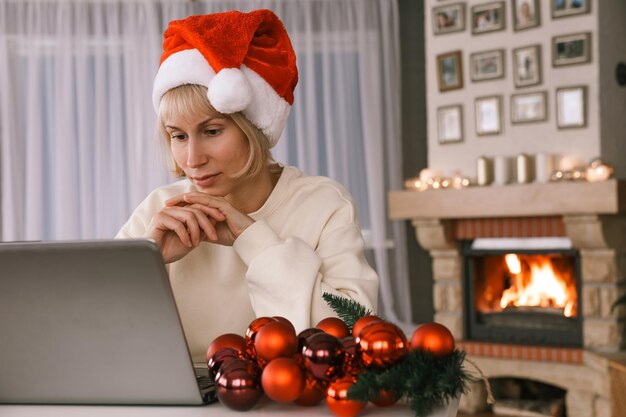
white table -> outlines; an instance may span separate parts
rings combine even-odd
[[[90,406],[44,405],[0,405],[0,417],[162,417],[261,417],[292,416],[296,413],[298,417],[335,417],[323,404],[313,407],[302,407],[290,404],[279,404],[268,400],[263,401],[251,410],[244,412],[232,410],[218,403],[204,406]],[[359,416],[368,417],[414,417],[413,413],[406,404],[398,404],[391,407],[380,408],[369,403]],[[428,417],[456,417],[459,399],[455,399],[447,408],[439,409]]]

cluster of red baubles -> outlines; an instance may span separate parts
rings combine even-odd
[[[307,329],[297,334],[292,324],[284,317],[260,317],[251,322],[244,336],[230,333],[219,336],[210,343],[207,352],[209,373],[215,381],[220,402],[232,409],[244,411],[254,407],[264,394],[273,401],[308,406],[316,405],[324,400],[333,414],[342,417],[356,416],[364,407],[365,403],[348,399],[347,391],[364,369],[385,368],[394,364],[412,349],[430,350],[437,357],[450,355],[455,349],[454,340],[448,329],[438,323],[430,323],[419,326],[413,334],[410,342],[399,327],[376,316],[365,316],[355,322],[351,335],[347,325],[339,318],[329,317],[319,322],[316,327]],[[381,392],[374,404],[381,406],[393,405],[397,399],[389,392]]]

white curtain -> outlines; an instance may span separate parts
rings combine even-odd
[[[0,139],[1,220],[2,241],[111,238],[142,199],[152,189],[173,180],[167,169],[167,153],[155,130],[155,117],[150,100],[152,83],[160,56],[163,31],[169,21],[190,15],[235,9],[244,11],[259,8],[273,9],[284,21],[297,53],[300,78],[287,128],[273,153],[276,160],[300,167],[305,172],[333,177],[348,187],[356,199],[370,257],[381,278],[381,305],[384,316],[398,323],[409,322],[411,315],[403,224],[386,220],[386,191],[401,188],[399,19],[396,0],[224,0],[220,1],[88,0],[0,0]]]

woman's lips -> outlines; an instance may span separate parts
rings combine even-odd
[[[192,177],[194,182],[198,187],[202,188],[206,188],[211,186],[215,184],[219,175],[219,173],[215,174],[198,177]]]

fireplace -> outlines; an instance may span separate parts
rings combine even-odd
[[[464,261],[464,291],[465,297],[464,330],[465,338],[470,340],[528,345],[562,346],[583,347],[580,287],[580,257],[576,250],[556,245],[550,248],[540,248],[545,243],[538,239],[516,239],[477,239],[461,241],[461,251]]]
[[[455,190],[396,191],[389,192],[389,218],[411,220],[419,245],[428,251],[432,260],[434,319],[450,328],[458,344],[491,380],[510,379],[540,382],[564,391],[566,417],[605,417],[623,415],[616,412],[620,399],[610,375],[615,360],[626,356],[626,307],[613,308],[614,301],[626,291],[626,180],[609,180],[597,183],[577,182],[478,187]],[[560,275],[560,288],[568,297],[553,296],[535,303],[519,303],[531,278],[523,275],[533,269],[543,270],[548,260],[552,273]],[[471,411],[463,404],[476,398],[483,387],[478,382],[461,401],[463,411]],[[568,242],[562,245],[525,245],[526,240],[545,239],[551,242]],[[506,244],[491,246],[478,244],[487,240]],[[511,265],[506,264],[507,254],[510,259]]]

